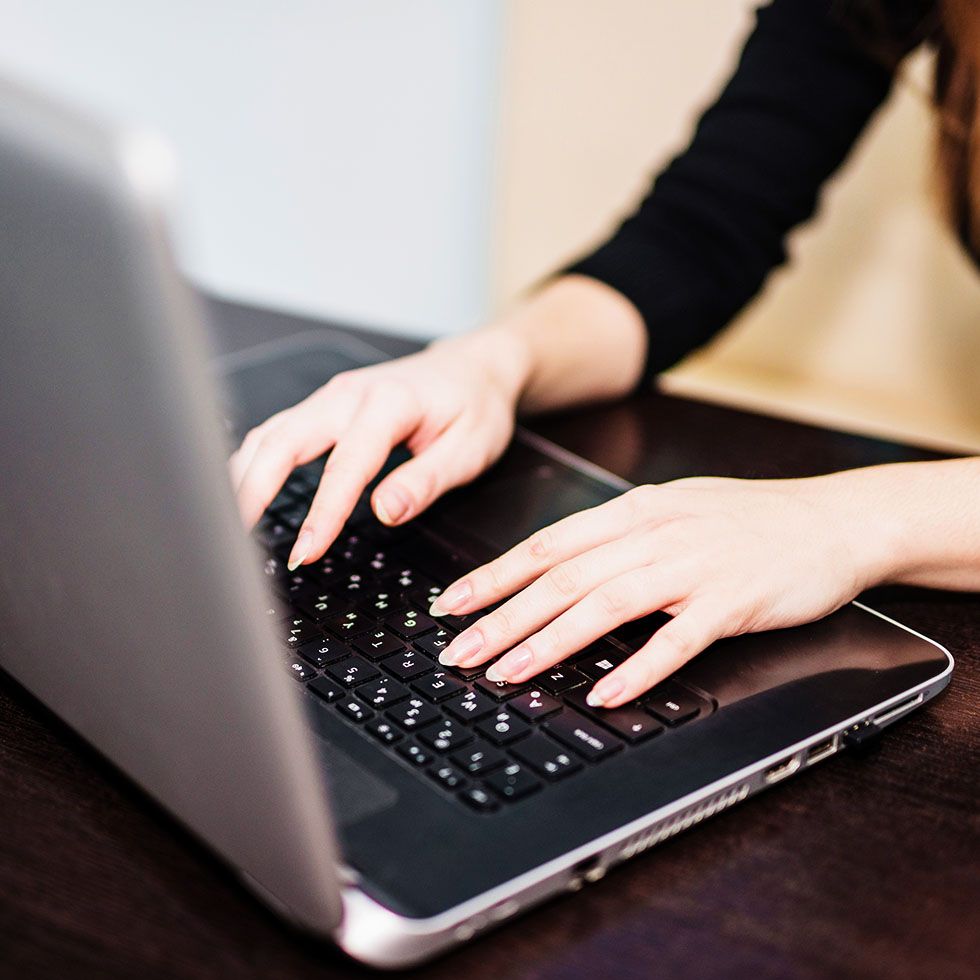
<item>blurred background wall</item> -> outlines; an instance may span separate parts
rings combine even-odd
[[[23,79],[118,119],[142,121],[165,134],[176,146],[181,170],[179,242],[184,265],[195,279],[220,292],[292,309],[355,319],[412,332],[444,331],[474,324],[487,314],[491,260],[491,186],[502,12],[495,0],[73,0],[0,0],[0,74]]]
[[[753,0],[278,0],[140,1],[0,0],[0,70],[115,116],[146,121],[174,141],[182,164],[183,192],[178,238],[183,264],[194,279],[222,294],[424,334],[464,329],[502,309],[537,278],[600,238],[637,198],[655,171],[685,143],[696,116],[728,74],[752,20]],[[943,229],[933,204],[928,56],[918,57],[841,175],[827,190],[819,217],[792,239],[792,262],[719,341],[668,374],[663,383],[674,390],[934,445],[980,449],[980,282]]]

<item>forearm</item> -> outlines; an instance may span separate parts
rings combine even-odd
[[[863,562],[868,571],[867,586],[888,583],[980,592],[980,457],[925,463],[890,464],[817,477],[812,483],[819,494],[831,494],[843,519],[839,526],[855,536],[855,547],[864,553]]]

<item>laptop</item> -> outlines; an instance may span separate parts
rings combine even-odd
[[[202,310],[175,268],[166,236],[172,169],[162,144],[139,132],[106,127],[10,84],[0,93],[0,425],[3,439],[0,544],[0,665],[218,854],[260,899],[288,919],[375,967],[404,967],[445,951],[548,899],[599,880],[609,868],[876,733],[936,696],[950,680],[953,659],[940,645],[855,602],[813,625],[722,641],[624,710],[591,709],[582,696],[592,682],[632,653],[660,622],[656,615],[629,623],[520,688],[489,683],[481,672],[440,667],[437,654],[466,621],[428,616],[427,603],[454,577],[552,521],[620,494],[630,485],[523,429],[498,465],[403,529],[384,529],[361,502],[325,559],[290,574],[283,560],[319,476],[319,462],[297,469],[251,536],[241,527],[225,467],[228,454],[245,428],[344,370],[384,355],[338,331],[317,331],[212,360]]]

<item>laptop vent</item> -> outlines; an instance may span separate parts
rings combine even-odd
[[[749,783],[744,783],[735,787],[701,801],[671,818],[667,821],[635,835],[624,844],[619,854],[619,860],[626,860],[717,813],[745,799],[749,792]]]

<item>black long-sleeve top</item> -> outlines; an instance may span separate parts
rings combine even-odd
[[[642,382],[669,366],[719,332],[761,287],[768,273],[786,259],[784,241],[790,229],[813,215],[822,183],[838,168],[869,120],[887,96],[898,59],[930,32],[932,5],[921,0],[891,0],[878,9],[887,16],[887,36],[859,30],[859,10],[842,11],[840,0],[776,0],[757,12],[755,28],[747,40],[735,72],[715,103],[701,117],[690,146],[664,169],[639,207],[602,246],[564,270],[600,279],[627,297],[641,313],[651,337]]]

